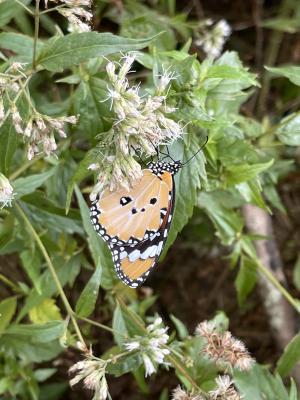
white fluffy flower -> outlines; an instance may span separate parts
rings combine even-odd
[[[165,347],[169,339],[169,335],[166,333],[169,328],[162,328],[162,319],[159,317],[157,317],[152,324],[148,325],[146,329],[148,334],[143,337],[139,336],[135,337],[133,341],[124,344],[125,348],[129,351],[140,351],[142,356],[145,369],[145,376],[149,376],[156,371],[156,366],[160,364],[168,365],[165,361],[165,356],[171,352]]]
[[[200,38],[194,42],[196,45],[200,46],[207,55],[208,56],[214,58],[218,57],[221,53],[225,43],[227,39],[231,33],[231,28],[229,24],[228,24],[226,20],[222,19],[218,23],[214,25],[212,29],[205,29]]]
[[[13,188],[10,183],[8,179],[1,173],[0,174],[0,208],[2,208],[6,206],[10,206],[15,194],[14,193]]]

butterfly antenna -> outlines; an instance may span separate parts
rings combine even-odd
[[[136,149],[132,144],[131,147],[134,151],[136,155],[139,159],[141,163],[145,166],[145,163]]]
[[[204,148],[208,141],[208,136],[206,136],[206,138],[205,142],[199,149],[196,153],[185,162],[180,165],[184,166],[189,163],[192,159],[196,157],[197,154]]]

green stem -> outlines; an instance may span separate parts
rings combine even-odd
[[[51,260],[46,249],[39,236],[35,230],[33,226],[20,206],[15,202],[15,206],[18,212],[24,221],[28,229],[31,233],[34,238],[44,257],[48,267],[57,287],[57,289],[63,302],[67,312],[71,320],[79,340],[85,346],[86,346],[75,317],[74,313],[62,287]]]
[[[48,13],[59,10],[60,9],[65,7],[64,5],[61,5],[48,9],[45,10],[40,12],[40,15]]]
[[[104,330],[108,331],[112,333],[117,333],[115,334],[121,335],[125,338],[128,338],[128,336],[121,332],[117,331],[116,330],[98,322],[90,319],[88,318],[83,317],[76,314],[74,314],[74,317],[78,319],[86,322],[90,324],[98,327]]]
[[[300,305],[295,298],[292,297],[292,296],[281,284],[274,276],[260,261],[256,260],[257,265],[260,272],[278,289],[282,295],[295,309],[299,314],[300,312]]]
[[[34,16],[34,21],[35,30],[34,34],[33,53],[33,58],[32,60],[33,70],[36,70],[36,58],[37,42],[39,34],[39,25],[40,13],[39,6],[40,0],[36,0],[36,4]]]

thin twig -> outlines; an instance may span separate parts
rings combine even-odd
[[[40,13],[39,6],[40,0],[36,0],[35,15],[34,13],[35,19],[35,30],[34,34],[33,53],[33,58],[32,60],[33,70],[36,70],[36,56],[37,44],[39,33],[39,27]]]
[[[67,312],[71,320],[79,340],[85,347],[86,345],[78,325],[71,306],[65,294],[54,267],[46,249],[39,236],[35,230],[33,226],[20,206],[15,202],[15,206],[19,214],[24,221],[29,231],[30,231],[42,253],[55,283],[61,298],[63,302]]]

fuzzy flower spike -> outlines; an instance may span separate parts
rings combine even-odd
[[[168,116],[174,109],[166,105],[167,92],[171,81],[174,77],[172,73],[164,73],[160,79],[154,95],[141,96],[139,86],[130,85],[127,76],[135,60],[135,56],[131,53],[122,58],[120,63],[107,62],[106,69],[109,83],[107,87],[108,97],[102,101],[108,101],[113,115],[113,125],[109,134],[114,151],[114,155],[108,154],[106,158],[102,154],[98,161],[92,163],[89,168],[98,171],[98,181],[91,195],[92,202],[102,190],[108,187],[112,191],[122,187],[129,189],[142,175],[140,164],[134,159],[135,151],[148,155],[155,154],[155,147],[164,144],[169,144],[182,136],[183,132],[181,125]]]
[[[92,400],[106,400],[108,396],[108,387],[105,375],[105,371],[107,363],[107,361],[94,357],[90,351],[84,360],[80,361],[75,364],[69,369],[69,374],[76,374],[70,381],[70,385],[71,387],[83,380],[84,386],[88,389],[94,391],[94,395]]]
[[[199,324],[196,329],[196,334],[202,337],[205,342],[202,352],[204,354],[210,359],[214,361],[225,369],[235,368],[242,371],[248,370],[252,367],[254,360],[249,354],[244,343],[232,336],[232,335],[228,330],[223,333],[218,332],[215,325],[211,322],[204,321]]]
[[[163,328],[162,325],[162,319],[159,317],[157,317],[152,324],[147,327],[147,335],[143,337],[137,336],[131,341],[124,344],[126,350],[131,351],[140,351],[141,353],[145,369],[145,377],[149,376],[156,372],[157,365],[160,364],[169,365],[164,361],[165,356],[169,354],[169,350],[165,346],[169,339],[169,335],[166,333],[168,329],[167,327]]]
[[[6,206],[11,206],[11,203],[15,195],[12,187],[8,179],[1,173],[0,174],[0,209]]]

